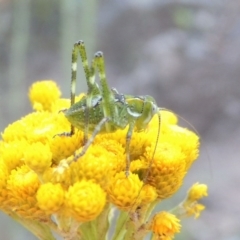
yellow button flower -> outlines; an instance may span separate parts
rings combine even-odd
[[[106,203],[106,195],[104,191],[102,190],[100,186],[90,181],[83,181],[85,180],[78,182],[71,186],[66,194],[66,199],[65,204],[75,219],[81,222],[85,222],[90,221],[94,219],[100,214],[104,207]]]
[[[194,133],[177,125],[178,120],[175,114],[160,108],[161,122],[158,115],[154,116],[146,128],[139,132],[134,129],[131,139],[129,152],[126,152],[126,138],[129,126],[111,133],[98,133],[94,136],[85,136],[84,129],[75,129],[74,134],[70,136],[71,125],[64,114],[64,110],[70,108],[70,100],[60,98],[61,93],[54,81],[41,81],[32,85],[29,94],[35,112],[30,113],[19,120],[11,124],[3,131],[0,143],[0,209],[7,213],[28,228],[37,236],[41,233],[41,239],[53,239],[51,231],[55,231],[66,239],[77,239],[81,237],[88,240],[97,240],[107,235],[111,228],[116,230],[113,239],[129,239],[136,240],[143,239],[149,231],[153,231],[155,239],[170,240],[180,229],[179,220],[172,214],[168,212],[157,213],[151,218],[151,212],[158,203],[174,194],[180,187],[186,174],[198,155],[199,137]],[[198,217],[205,207],[197,202],[202,197],[207,196],[207,186],[200,184],[195,184],[189,191],[185,200],[172,210],[178,217],[191,216]],[[82,154],[85,137],[93,140],[86,152]],[[131,162],[129,175],[125,176],[127,154],[129,154]],[[115,208],[119,210],[116,221],[109,221]],[[80,101],[84,95],[80,94],[75,100]],[[89,108],[92,112],[95,107]]]
[[[154,202],[157,198],[158,197],[156,188],[148,184],[147,184],[145,185],[144,185],[141,191],[141,199],[142,201],[141,205],[149,204],[150,203]]]
[[[156,214],[153,219],[150,228],[154,234],[155,235],[155,239],[165,240],[169,240],[173,239],[175,234],[180,232],[181,226],[179,222],[181,221],[174,215],[167,212],[161,212],[157,214]]]
[[[51,139],[49,144],[52,152],[53,154],[53,162],[57,164],[61,159],[66,158],[71,155],[75,153],[74,152],[82,146],[83,146],[83,133],[79,131],[76,131],[76,132],[73,136],[69,137],[70,136],[65,136],[53,135]],[[70,128],[69,129],[68,131],[61,130],[59,129],[57,134],[59,134],[69,132]]]
[[[17,140],[19,141],[14,141],[10,143],[4,141],[1,147],[1,156],[9,172],[14,169],[15,169],[19,166],[20,166],[25,163],[24,162],[23,159],[24,153],[23,149],[27,149],[25,148],[29,145],[28,144],[25,140],[23,141],[21,141]]]
[[[48,145],[45,145],[39,142],[26,146],[28,147],[25,148],[24,157],[24,161],[26,165],[27,165],[33,170],[38,173],[43,173],[46,169],[50,167],[52,163],[52,154]]]
[[[33,171],[28,167],[28,166],[24,165],[12,171],[7,182],[7,187],[11,194],[11,197],[13,197],[17,199],[28,200],[24,198],[27,196],[33,196],[36,192],[40,184],[37,174]]]
[[[147,182],[153,186],[156,187],[159,199],[164,199],[170,196],[176,192],[182,184],[183,179],[186,173],[185,166],[184,158],[184,154],[181,152],[181,148],[177,146],[167,143],[161,143],[157,148],[156,154],[152,160],[152,154],[154,147],[149,148],[146,154],[146,160],[152,163],[151,169],[148,176]]]
[[[121,172],[117,174],[110,180],[107,190],[110,202],[111,202],[115,205],[120,209],[125,210],[132,210],[133,206],[137,206],[141,201],[140,196],[140,191],[143,185],[143,183],[136,174],[130,174],[127,178],[125,172]]]
[[[38,205],[42,210],[48,212],[46,213],[50,214],[57,212],[60,209],[64,202],[64,197],[65,193],[63,189],[60,184],[59,184],[45,183],[47,184],[42,184],[39,188],[36,196],[38,204]]]
[[[185,204],[185,206],[186,216],[191,217],[189,216],[194,216],[194,218],[198,218],[203,210],[205,209],[205,206],[196,202],[192,203],[191,205],[187,204]]]
[[[189,190],[186,198],[182,205],[184,209],[184,214],[189,217],[189,216],[193,216],[196,218],[198,218],[203,210],[205,209],[205,206],[197,202],[202,198],[205,197],[208,195],[207,190],[207,186],[204,184],[195,183]]]
[[[207,196],[208,196],[207,190],[207,188],[208,190],[207,185],[203,184],[195,183],[190,189],[188,192],[188,197],[187,197],[189,201],[195,201]]]
[[[7,195],[6,184],[9,174],[7,167],[3,160],[0,157],[0,209],[2,209],[6,210],[6,206],[5,204],[7,200]]]
[[[183,128],[177,125],[168,125],[162,137],[162,142],[166,141],[180,147],[182,152],[185,156],[186,170],[187,170],[191,167],[192,163],[196,160],[199,154],[199,137],[194,133],[185,128]]]
[[[40,81],[33,84],[30,90],[29,95],[30,100],[32,104],[34,110],[41,111],[47,111],[51,110],[52,104],[60,97],[61,93],[55,82],[53,81],[45,80],[47,81]]]
[[[79,178],[76,172],[76,163],[72,163],[69,167],[68,161],[64,159],[65,160],[60,161],[58,165],[50,167],[44,172],[42,176],[43,182],[51,182],[55,184],[60,183],[62,187],[66,190],[77,181],[79,180]]]
[[[8,191],[7,200],[7,206],[11,209],[16,213],[24,218],[31,219],[45,219],[46,217],[45,213],[41,211],[37,205],[37,202],[35,196],[40,184],[37,174],[33,171],[27,166],[23,165],[22,167],[15,169],[17,170],[13,170],[9,176],[6,187]]]

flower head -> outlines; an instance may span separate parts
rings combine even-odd
[[[62,184],[54,184],[50,182],[43,184],[39,187],[36,197],[37,201],[39,207],[48,214],[51,214],[56,212],[59,211],[62,206],[64,202],[65,191],[64,190],[61,185]]]
[[[90,181],[83,181],[85,180],[78,182],[71,186],[66,194],[66,197],[65,204],[73,218],[81,222],[84,222],[88,221],[93,220],[101,213],[106,203],[106,194],[100,186]]]
[[[130,174],[127,178],[125,172],[121,172],[117,174],[111,179],[111,180],[107,190],[110,202],[111,202],[115,205],[120,209],[125,210],[131,210],[131,208],[135,205],[139,205],[138,201],[140,201],[139,196],[140,191],[143,185],[143,183],[136,174]]]
[[[189,189],[188,194],[188,196],[187,197],[189,201],[196,201],[204,197],[208,196],[207,189],[208,189],[207,186],[208,185],[196,183]]]
[[[207,190],[207,185],[203,184],[195,183],[189,190],[186,198],[182,205],[186,216],[193,216],[196,218],[198,218],[203,210],[205,209],[205,206],[199,203],[198,200],[199,200],[208,195]]]
[[[166,212],[160,212],[153,217],[150,227],[153,232],[155,236],[155,239],[164,240],[170,240],[174,238],[175,233],[179,233],[181,228],[180,221],[176,216],[170,213]]]
[[[29,97],[32,104],[34,110],[41,111],[50,111],[53,104],[56,100],[60,98],[61,93],[55,82],[46,80],[47,81],[39,81],[33,84],[30,89],[29,93]]]
[[[8,126],[2,134],[2,140],[0,144],[0,208],[24,224],[29,223],[36,224],[29,229],[37,229],[36,225],[43,224],[56,231],[66,238],[70,239],[74,236],[89,236],[85,239],[98,239],[89,233],[89,229],[94,229],[95,233],[105,235],[109,227],[108,219],[111,215],[112,209],[117,207],[120,211],[116,229],[121,236],[128,235],[137,236],[132,239],[141,239],[150,230],[160,239],[172,239],[173,235],[181,229],[179,223],[175,216],[167,212],[156,214],[152,220],[149,216],[152,209],[158,202],[171,196],[179,189],[189,168],[198,156],[199,139],[197,135],[192,132],[177,125],[177,117],[172,113],[165,110],[160,110],[161,120],[160,126],[158,115],[154,116],[146,128],[140,132],[134,131],[131,137],[129,152],[127,146],[128,126],[124,129],[118,129],[114,132],[96,132],[96,136],[86,136],[86,129],[75,129],[74,134],[69,136],[71,125],[64,115],[64,110],[70,107],[70,101],[66,99],[60,99],[60,91],[55,83],[51,81],[35,82],[30,89],[29,97],[35,111]],[[206,195],[206,188],[202,185],[197,185],[188,192],[188,214],[198,216],[203,207],[196,202],[200,198]],[[130,173],[126,176],[127,154],[131,157]],[[86,96],[82,95],[76,97],[76,101],[86,101]],[[87,150],[84,146],[86,138],[92,140]],[[95,111],[96,106],[90,106],[89,111]],[[152,226],[147,228],[146,222],[150,222]],[[92,124],[92,119],[88,119],[88,124]],[[86,119],[81,115],[79,119]]]

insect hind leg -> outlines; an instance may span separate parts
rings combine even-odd
[[[77,52],[78,53],[79,52],[81,59],[83,68],[85,75],[88,88],[88,93],[93,95],[94,94],[100,94],[100,91],[98,86],[95,81],[95,64],[93,60],[90,67],[89,67],[87,55],[85,45],[83,41],[81,40],[74,44],[73,52],[73,56],[78,56]],[[77,58],[72,60],[74,66],[78,65],[77,64]],[[76,78],[75,79],[71,79],[76,82]],[[74,71],[73,74],[74,76]]]
[[[74,49],[77,49],[80,55],[83,67],[85,74],[87,84],[88,88],[87,98],[86,102],[85,117],[84,137],[84,143],[87,143],[88,139],[88,133],[89,117],[89,113],[91,106],[92,102],[92,98],[96,95],[101,94],[101,92],[98,85],[95,81],[95,71],[96,65],[94,59],[93,60],[90,67],[88,63],[86,50],[84,42],[80,40],[74,45]]]
[[[111,120],[111,124],[107,122],[105,123],[106,132],[111,132],[114,126],[117,122],[116,120],[118,117],[118,112],[117,107],[115,104],[114,97],[114,93],[109,87],[106,79],[105,68],[103,53],[99,51],[99,52],[96,53],[93,61],[96,66],[97,70],[98,69],[101,87],[101,93],[103,101],[103,110],[104,116],[110,118]]]
[[[89,112],[89,108],[91,107],[91,103],[92,97],[96,94],[100,94],[100,91],[98,86],[95,81],[95,66],[93,63],[89,68],[85,46],[83,41],[81,40],[74,44],[74,46],[72,50],[72,56],[71,77],[71,106],[75,104],[76,83],[77,75],[77,68],[78,54],[80,55],[88,87],[88,97],[86,103],[85,118],[84,139],[85,144],[87,141],[88,132]],[[71,136],[74,134],[75,130],[74,126],[72,124],[70,132],[66,132],[59,134],[56,135],[60,136]]]

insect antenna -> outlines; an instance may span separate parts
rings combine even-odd
[[[204,148],[207,159],[209,160],[208,163],[210,171],[210,175],[212,178],[213,174],[213,170],[212,172],[213,167],[212,166],[211,160],[207,146],[204,144],[203,143],[203,148]],[[200,137],[200,134],[198,130],[188,121],[183,117],[175,113],[174,114],[183,121],[187,123],[193,131],[194,132]],[[166,110],[168,111],[173,113],[173,112],[167,109]],[[165,110],[164,108],[163,110]]]
[[[190,127],[193,131],[194,132],[200,137],[200,134],[198,130],[188,121],[183,117],[181,115],[177,114],[174,112],[166,108],[162,108],[159,110],[163,111],[167,111],[175,115],[184,122],[188,125],[190,126]],[[209,161],[208,162],[209,167],[210,171],[210,175],[212,176],[213,175],[212,168],[212,164],[211,164],[209,152],[207,147],[205,146],[203,146],[203,147],[205,151],[206,156]]]
[[[147,179],[151,170],[152,165],[154,160],[154,158],[157,148],[160,135],[161,127],[161,117],[160,110],[162,110],[160,107],[159,110],[157,114],[158,116],[158,129],[157,133],[156,142],[152,155],[152,157],[150,161],[149,165],[143,180],[144,183],[147,182]]]
[[[144,185],[147,181],[148,176],[149,176],[154,159],[155,153],[156,153],[159,140],[160,136],[161,128],[161,115],[159,110],[157,113],[158,117],[158,129],[156,138],[156,142],[152,155],[151,159],[149,163],[148,168],[143,178],[143,184],[134,202],[128,211],[128,213],[123,221],[124,223],[124,224],[128,221],[130,216],[130,219],[134,219],[135,217],[140,218],[142,217],[139,215],[141,211],[141,206],[138,206],[134,212],[131,211],[135,209],[135,204],[137,203],[139,198],[140,198],[141,193],[144,187]],[[158,109],[160,110],[160,108]]]
[[[157,114],[158,116],[158,129],[157,133],[156,142],[152,155],[151,159],[149,163],[148,168],[143,178],[143,183],[146,183],[147,181],[147,179],[150,173],[151,169],[154,159],[155,154],[157,149],[159,139],[161,130],[161,115],[159,111],[161,110],[160,108]],[[143,187],[143,185],[136,199],[136,202],[137,200],[140,195],[141,191]]]

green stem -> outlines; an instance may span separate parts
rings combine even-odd
[[[95,221],[96,221],[97,230],[98,234],[98,239],[101,240],[105,240],[106,238],[107,233],[109,229],[109,224],[110,226],[109,219],[110,205],[109,203],[107,204],[106,205],[104,209],[100,215]]]
[[[123,239],[125,234],[126,234],[126,223],[129,219],[129,215],[128,215],[129,213],[128,212],[120,211],[120,212],[119,216],[117,220],[115,232],[113,237],[112,240],[121,240]]]
[[[179,218],[187,216],[186,215],[186,211],[183,205],[184,202],[181,202],[180,204],[168,211],[169,212],[173,214]]]
[[[156,200],[150,204],[145,214],[145,221],[149,218],[152,212],[156,206],[159,202],[159,200]]]
[[[66,233],[70,231],[70,227],[72,222],[72,219],[71,218],[66,216],[63,214],[59,213],[59,214],[54,215],[56,223],[57,223],[58,227],[59,228],[61,232]]]
[[[98,234],[97,230],[96,223],[95,221],[92,221],[82,224],[80,228],[81,228],[82,239],[85,240],[98,240],[99,238],[98,239]]]

